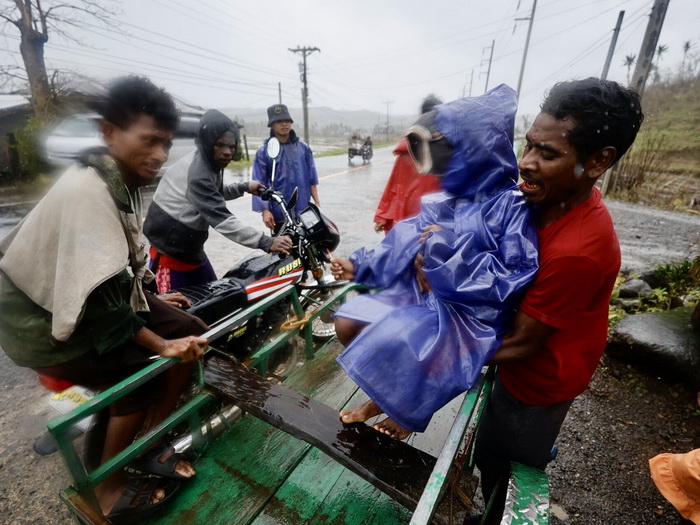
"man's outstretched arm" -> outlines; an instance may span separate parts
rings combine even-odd
[[[555,328],[545,324],[522,311],[518,310],[515,319],[513,328],[504,338],[501,346],[489,362],[489,364],[498,364],[528,357],[541,349],[549,336],[554,332]]]

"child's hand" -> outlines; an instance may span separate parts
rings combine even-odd
[[[352,262],[346,259],[332,257],[331,260],[331,272],[336,280],[350,280],[354,279],[354,266]]]
[[[423,270],[424,258],[422,253],[418,253],[414,260],[414,268],[416,272],[416,278],[418,286],[420,291],[426,293],[430,293],[432,289],[427,279]]]
[[[425,241],[432,232],[439,231],[443,229],[441,226],[437,225],[431,225],[425,227],[419,239],[420,244],[425,242]]]

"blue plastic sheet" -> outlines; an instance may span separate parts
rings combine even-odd
[[[515,91],[503,84],[480,97],[462,99],[437,107],[436,125],[455,149],[441,182],[444,192],[423,197],[420,215],[398,223],[374,250],[360,249],[350,257],[355,265],[356,281],[382,289],[378,293],[359,296],[343,306],[336,315],[370,323],[338,358],[338,362],[353,380],[394,420],[411,431],[424,431],[434,412],[473,384],[483,366],[499,347],[502,336],[509,330],[518,304],[527,285],[534,277],[537,267],[536,231],[527,206],[517,186],[517,164],[513,148],[513,134],[516,105]],[[424,271],[432,289],[432,293],[420,293],[413,264],[419,251],[424,255]],[[428,225],[439,225],[444,229],[430,234],[424,243],[418,242],[423,230]]]

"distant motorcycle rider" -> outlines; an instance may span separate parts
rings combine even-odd
[[[241,182],[225,185],[223,181],[223,171],[233,158],[239,145],[239,132],[237,124],[217,110],[209,110],[201,117],[195,140],[197,149],[173,165],[162,178],[155,193],[144,224],[144,232],[150,242],[151,270],[155,272],[159,292],[216,280],[216,275],[203,249],[210,226],[229,239],[250,248],[258,248],[268,252],[288,253],[292,246],[292,240],[288,236],[271,237],[241,222],[226,208],[226,201],[241,197],[246,191],[255,195],[266,186],[257,181]]]
[[[285,104],[276,104],[268,108],[268,125],[271,129],[270,138],[275,137],[281,142],[281,151],[276,160],[276,172],[274,178],[274,189],[282,193],[287,202],[296,187],[298,191],[297,211],[305,209],[312,198],[317,206],[321,206],[317,191],[318,179],[312,152],[308,145],[299,139],[292,128],[293,121]],[[258,181],[266,186],[271,186],[272,180],[272,160],[266,153],[267,139],[258,150],[255,157],[252,176],[253,180]],[[280,229],[284,221],[282,211],[275,205],[254,196],[253,201],[253,211],[262,212],[264,225],[276,232]]]

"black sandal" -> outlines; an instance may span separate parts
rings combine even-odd
[[[179,487],[178,481],[143,478],[130,478],[122,493],[107,517],[113,524],[118,525],[137,523],[160,508],[172,497]],[[151,503],[153,492],[160,487],[165,493],[164,497],[155,503]]]
[[[173,447],[162,442],[133,460],[125,469],[128,473],[138,476],[148,476],[150,475],[165,478],[179,480],[186,480],[191,477],[181,475],[175,471],[177,464],[181,461],[189,461],[189,458],[181,454],[174,452]],[[160,461],[161,456],[173,449],[172,453],[165,461]]]

